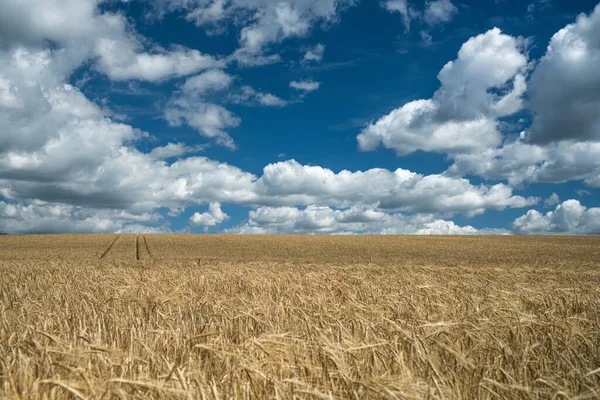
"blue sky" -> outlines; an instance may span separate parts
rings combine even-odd
[[[152,232],[382,234],[600,234],[600,217],[600,9],[594,1],[564,1],[554,0],[466,2],[451,0],[284,0],[277,2],[262,0],[0,0],[0,231],[12,233],[67,232]]]

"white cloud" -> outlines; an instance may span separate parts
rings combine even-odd
[[[199,26],[205,27],[210,34],[220,33],[226,31],[227,22],[232,22],[240,32],[239,39],[239,47],[232,59],[246,66],[263,65],[267,63],[277,62],[280,58],[277,54],[265,55],[271,46],[293,37],[305,37],[315,25],[327,25],[335,22],[341,10],[354,4],[355,0],[288,0],[284,2],[264,0],[162,0],[155,3],[155,7],[159,9],[159,13],[178,10],[185,10],[188,20],[193,21]]]
[[[600,234],[600,208],[588,208],[582,205],[576,200],[567,200],[556,207],[554,211],[543,214],[535,210],[530,210],[524,215],[516,219],[513,224],[515,232],[521,234],[571,234],[575,235],[584,234]]]
[[[96,47],[96,51],[99,56],[97,68],[113,80],[129,80],[133,79],[151,81],[155,81],[191,75],[205,69],[225,66],[223,62],[219,61],[211,56],[205,55],[196,50],[178,49],[169,51],[161,49],[153,53],[140,53],[140,48],[130,48],[127,43],[120,42],[116,40],[100,40]]]
[[[450,0],[441,0],[427,1],[423,12],[422,13],[409,6],[408,0],[384,0],[381,4],[386,10],[392,13],[397,13],[401,14],[405,28],[405,33],[410,31],[411,23],[413,20],[422,18],[428,25],[433,26],[449,22],[459,11]],[[426,32],[422,31],[421,35],[424,41],[428,43],[427,37],[431,38]]]
[[[548,198],[544,200],[544,205],[545,207],[549,207],[554,206],[560,203],[560,197],[556,193],[552,193],[552,195],[548,197]]]
[[[470,226],[458,226],[454,222],[436,218],[432,215],[423,214],[417,215],[405,215],[398,213],[386,213],[369,206],[357,206],[342,210],[321,206],[311,205],[303,209],[292,207],[263,207],[250,211],[248,221],[227,231],[231,233],[248,233],[252,234],[277,233],[310,233],[333,234],[407,234],[430,235],[467,235],[483,233],[508,233],[505,231],[480,231]]]
[[[202,135],[216,140],[218,144],[232,149],[236,147],[232,138],[226,133],[225,129],[239,126],[241,120],[234,114],[222,106],[210,102],[208,95],[223,91],[230,87],[233,79],[230,75],[220,70],[211,70],[187,79],[183,85],[180,92],[170,100],[165,111],[165,118],[171,126],[180,126],[184,123],[196,129]]]
[[[419,150],[448,153],[474,153],[498,146],[501,141],[497,118],[510,115],[522,109],[522,96],[527,89],[524,75],[527,64],[527,56],[524,52],[524,44],[522,40],[501,33],[496,27],[484,34],[471,38],[461,47],[457,59],[446,64],[438,76],[441,86],[431,99],[411,101],[366,127],[357,137],[360,149],[367,151],[373,150],[380,145],[393,149],[400,155],[406,155]],[[491,93],[492,89],[503,94]]]
[[[318,63],[322,61],[324,54],[325,50],[325,46],[324,45],[319,43],[320,44],[318,44],[312,48],[308,49],[305,53],[303,59],[303,61],[307,63],[310,62],[314,62]]]
[[[597,38],[600,34],[600,5],[588,16],[581,14],[575,23],[567,25],[553,36],[544,56],[533,73],[530,82],[530,106],[534,114],[533,124],[529,132],[523,132],[518,140],[508,138],[501,147],[484,149],[478,152],[450,155],[455,162],[446,173],[452,176],[463,176],[467,174],[475,174],[488,179],[506,179],[512,185],[518,185],[524,182],[547,182],[560,183],[573,180],[580,180],[591,187],[600,187],[600,95],[600,70],[596,67],[600,62],[600,53]]]
[[[265,205],[324,205],[340,207],[378,203],[382,209],[391,209],[408,212],[455,212],[478,214],[487,209],[504,209],[508,207],[520,208],[536,203],[539,199],[514,196],[511,188],[502,184],[490,186],[483,185],[475,186],[465,179],[447,177],[440,175],[422,175],[403,169],[392,171],[384,169],[375,169],[353,172],[345,170],[336,173],[323,167],[302,165],[293,160],[271,164],[265,167],[262,175],[257,182],[256,192],[259,196],[256,202]]]
[[[7,199],[23,202],[40,201],[93,208],[121,208],[136,212],[148,212],[161,207],[173,209],[211,202],[280,206],[286,205],[303,206],[314,204],[341,207],[380,203],[383,208],[414,212],[450,212],[479,213],[485,210],[529,206],[537,200],[513,195],[512,190],[504,185],[472,185],[468,180],[434,175],[424,176],[405,170],[332,171],[318,166],[305,166],[291,160],[266,166],[260,178],[238,168],[203,157],[186,157],[181,153],[190,150],[181,145],[166,146],[146,155],[135,148],[135,142],[149,135],[126,124],[114,122],[105,110],[90,101],[76,88],[60,83],[65,77],[59,55],[46,51],[26,51],[21,49],[0,54],[3,75],[13,89],[15,109],[0,109],[0,195]],[[182,87],[182,98],[194,100],[228,87],[230,79],[225,73],[209,71],[197,77],[191,77]],[[203,129],[222,129],[219,116],[211,119],[210,112],[198,113],[199,103],[193,103],[194,107],[180,108],[178,103],[174,110],[197,113],[186,117]],[[181,158],[169,164],[162,159],[177,153]],[[206,120],[193,120],[198,115]]]
[[[240,36],[240,46],[246,52],[252,54],[260,54],[269,44],[279,42],[287,38],[305,36],[309,31],[314,23],[321,21],[330,22],[334,20],[339,10],[352,2],[348,0],[296,0],[285,2],[260,1],[254,2],[239,0],[231,3],[242,7],[246,6],[254,12],[254,23],[242,29]]]
[[[392,13],[400,13],[402,17],[405,28],[405,33],[410,31],[411,20],[416,16],[414,10],[410,9],[408,5],[407,0],[387,0],[380,4],[387,10]]]
[[[149,155],[151,157],[155,159],[167,159],[171,158],[178,157],[192,153],[196,153],[204,150],[204,146],[188,146],[181,143],[168,143],[167,145],[154,148]]]
[[[163,230],[166,229],[146,224],[155,224],[161,220],[161,216],[155,213],[131,214],[127,212],[118,210],[92,210],[80,207],[61,205],[31,204],[27,206],[0,201],[0,232],[11,233],[95,233],[127,231],[134,229],[146,231]]]
[[[320,86],[320,82],[318,82],[310,80],[306,80],[304,81],[294,81],[290,82],[290,87],[291,87],[297,90],[308,92],[310,92],[318,90]]]
[[[204,95],[210,92],[215,92],[224,90],[230,87],[233,81],[233,77],[222,70],[213,69],[202,73],[202,74],[191,77],[186,80],[182,87],[183,93],[190,96],[197,95]]]
[[[120,31],[123,27],[123,20],[120,15],[107,13],[100,14],[96,12],[100,0],[4,0],[0,6],[0,41],[6,44],[16,43],[30,45],[41,45],[47,39],[62,43],[89,38],[94,35],[98,35],[110,29]]]
[[[208,138],[215,139],[218,144],[233,149],[237,148],[234,141],[225,131],[225,129],[240,126],[241,120],[237,116],[222,106],[203,102],[194,102],[187,98],[178,98],[171,101],[170,105],[165,112],[165,116],[170,126],[180,126],[184,123],[198,130],[204,136]]]
[[[169,165],[158,158],[190,149],[168,146],[149,154],[141,153],[132,145],[148,135],[126,124],[114,122],[105,110],[90,101],[76,88],[62,83],[68,73],[63,70],[63,52],[35,51],[18,48],[0,52],[1,73],[14,89],[16,108],[0,108],[0,196],[19,202],[40,201],[92,208],[119,208],[137,212],[147,212],[160,207],[174,208],[218,200],[223,197],[236,202],[255,197],[253,190],[255,177],[234,167],[201,157],[187,157]]]
[[[243,86],[239,91],[231,93],[229,96],[229,100],[234,103],[250,106],[279,107],[287,106],[288,102],[270,93],[261,92],[249,86]]]
[[[411,102],[383,117],[363,130],[357,137],[360,149],[364,151],[374,150],[380,144],[388,148],[394,149],[398,155],[407,155],[418,150],[447,153],[473,152],[496,146],[499,142],[500,138],[497,121],[482,116],[476,120],[458,121],[435,121],[435,117],[439,112],[439,108],[436,102],[432,100],[419,100]]]
[[[272,94],[268,93],[262,93],[258,92],[257,94],[256,92],[256,98],[259,104],[263,106],[272,107],[281,107],[287,105],[287,101],[284,100]]]
[[[193,21],[198,26],[205,26],[214,27],[218,22],[223,20],[227,15],[227,6],[228,0],[215,0],[208,4],[201,4],[187,14],[186,19],[189,21]],[[214,33],[218,33],[222,30],[218,30]]]
[[[225,130],[229,128],[234,128],[240,125],[241,119],[223,106],[213,103],[220,98],[224,102],[230,102],[250,106],[281,107],[288,105],[286,101],[272,94],[258,91],[249,86],[242,86],[239,90],[232,88],[235,78],[222,70],[209,70],[198,75],[188,78],[178,91],[170,100],[165,110],[165,117],[170,126],[178,126],[185,124],[196,129],[202,136],[213,139],[219,144],[232,149],[236,148],[234,141]]]
[[[229,61],[235,61],[242,67],[255,67],[278,63],[281,61],[281,56],[278,54],[265,55],[261,54],[256,54],[250,53],[244,49],[239,49],[234,52],[234,54],[228,58]]]
[[[52,42],[68,54],[68,60],[75,67],[87,60],[94,60],[96,68],[111,78],[117,80],[137,79],[141,80],[156,81],[193,74],[205,69],[222,66],[223,62],[194,50],[178,47],[168,50],[155,46],[148,52],[144,50],[146,40],[137,34],[129,24],[124,16],[118,13],[102,12],[99,8],[100,0],[7,0],[0,3],[0,44],[38,48],[46,45],[46,41]]]
[[[434,1],[428,1],[425,8],[424,17],[425,22],[430,25],[434,25],[442,23],[446,23],[450,21],[458,11],[454,4],[449,0],[436,0]]]
[[[600,3],[590,15],[581,14],[575,23],[567,25],[553,36],[545,54],[532,75],[530,82],[531,107],[534,113],[534,120],[529,139],[534,143],[545,144],[556,141],[569,140],[600,140],[600,67]]]
[[[235,145],[226,130],[241,123],[239,118],[217,102],[232,102],[236,78],[218,68],[220,63],[188,64],[188,57],[201,59],[193,50],[174,48],[170,51],[150,46],[132,30],[120,14],[101,13],[94,1],[80,2],[81,6],[90,10],[76,24],[69,21],[60,26],[51,18],[58,2],[40,3],[45,15],[26,10],[16,3],[3,3],[0,8],[16,4],[15,10],[49,18],[45,23],[16,18],[32,31],[21,37],[22,25],[4,25],[0,56],[0,194],[5,200],[4,230],[17,232],[49,231],[54,224],[54,231],[133,231],[164,228],[144,219],[162,207],[177,212],[190,206],[216,202],[258,206],[304,206],[349,208],[340,210],[335,223],[345,225],[374,223],[389,210],[445,214],[459,213],[476,214],[487,210],[530,206],[539,199],[518,196],[506,185],[473,185],[468,180],[439,175],[421,175],[405,170],[332,171],[318,166],[308,166],[292,161],[267,165],[259,177],[231,165],[191,154],[200,149],[173,142],[145,154],[135,146],[150,134],[116,120],[111,111],[91,101],[78,89],[66,83],[75,69],[88,62],[114,79],[144,79],[153,81],[191,74],[167,105],[165,117],[171,125],[188,124],[205,136],[231,147]],[[248,87],[241,87],[249,103],[278,107],[284,100]],[[456,230],[449,221],[437,223],[438,215],[417,226],[416,230]],[[318,82],[296,82],[299,90],[306,91],[317,86]],[[503,114],[496,108],[507,109],[500,100],[494,99],[491,115]],[[319,221],[306,217],[300,226],[319,225]],[[99,49],[98,44],[110,44],[113,39],[120,47]],[[46,50],[45,40],[56,41],[56,46]],[[168,56],[178,61],[176,66],[161,56]],[[452,77],[456,67],[449,66],[447,75]],[[310,6],[321,7],[327,8],[327,1]],[[443,87],[450,86],[440,74]],[[202,73],[190,72],[199,67]],[[128,60],[120,60],[123,53]]]
[[[521,140],[506,142],[502,147],[494,149],[487,149],[478,153],[453,155],[454,162],[446,174],[450,176],[463,176],[467,174],[474,174],[488,179],[501,180],[505,179],[512,185],[519,185],[525,182],[538,182],[561,183],[574,180],[581,180],[591,187],[600,187],[600,142],[584,142],[564,141],[543,146],[527,143]]]
[[[217,202],[210,202],[208,211],[204,213],[195,213],[189,220],[190,225],[195,226],[215,226],[222,223],[230,217],[221,210],[221,204]]]

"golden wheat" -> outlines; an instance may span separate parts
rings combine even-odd
[[[227,399],[231,398],[448,399],[600,398],[600,238],[478,238],[418,237],[195,236],[75,235],[71,236],[4,236],[0,238],[0,397],[17,399],[126,398]]]

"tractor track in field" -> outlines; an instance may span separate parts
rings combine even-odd
[[[102,254],[99,258],[102,259],[108,254],[113,247],[117,241],[121,236],[120,233],[110,244]]]
[[[142,259],[142,253],[144,252],[144,248],[147,253],[150,259],[154,259],[154,257],[152,253],[149,249],[149,247],[145,235],[141,235],[137,234],[136,236],[135,247],[135,256],[137,261],[141,261]]]
[[[140,234],[136,235],[135,250],[135,254],[137,262],[138,261],[140,260],[139,243],[139,235]]]
[[[154,259],[154,257],[152,253],[149,249],[146,238],[145,234],[143,237],[144,246],[147,252],[151,259]]]

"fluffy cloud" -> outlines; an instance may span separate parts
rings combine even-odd
[[[279,42],[287,38],[305,36],[309,31],[314,23],[321,21],[330,22],[335,19],[340,8],[352,4],[351,0],[295,0],[287,2],[273,2],[268,0],[253,2],[241,0],[231,2],[237,6],[250,8],[254,13],[254,22],[250,25],[243,28],[240,34],[240,47],[238,54],[248,54],[253,55],[262,53],[269,44]]]
[[[290,87],[294,88],[294,89],[306,92],[310,92],[318,90],[320,86],[320,82],[318,82],[310,80],[305,80],[307,81],[294,81],[290,82]]]
[[[250,106],[259,105],[257,106],[272,107],[282,107],[287,106],[288,102],[270,93],[260,92],[249,86],[243,86],[239,91],[231,93],[229,96],[229,100],[234,103]]]
[[[258,179],[256,190],[261,204],[272,205],[309,205],[314,204],[341,207],[350,207],[356,205],[378,203],[382,209],[391,209],[409,212],[457,212],[477,214],[489,209],[521,208],[538,202],[538,198],[525,198],[513,195],[511,187],[500,184],[489,186],[484,185],[474,186],[466,179],[446,177],[441,175],[422,175],[403,169],[392,171],[384,169],[375,169],[353,172],[345,170],[335,173],[328,169],[317,166],[306,166],[292,160],[268,165],[264,168],[263,175]]]
[[[226,20],[230,21],[240,28],[239,47],[232,58],[244,66],[261,65],[281,60],[277,54],[264,56],[270,46],[289,38],[306,36],[316,23],[330,24],[336,21],[340,11],[356,2],[352,0],[290,0],[283,2],[264,0],[161,0],[156,2],[155,6],[160,12],[182,10],[186,12],[187,19],[194,22],[199,26],[205,27],[210,34],[225,32]]]
[[[318,63],[322,61],[324,54],[325,50],[325,46],[324,45],[319,43],[314,47],[307,50],[304,55],[303,60],[304,63],[314,62]]]
[[[491,231],[480,231],[470,226],[458,226],[454,222],[436,218],[432,215],[414,215],[410,216],[397,213],[386,213],[369,206],[357,206],[343,210],[335,209],[329,207],[312,205],[302,209],[291,207],[262,207],[249,212],[249,217],[247,222],[227,231],[233,233],[310,233],[333,234],[419,234],[423,235],[448,234],[466,235],[484,233],[491,233]],[[505,233],[497,230],[492,233]]]
[[[541,144],[565,140],[600,140],[600,68],[600,4],[589,16],[584,14],[580,15],[575,23],[567,25],[553,36],[545,54],[531,77],[530,86],[531,107],[535,116],[530,135],[531,142]]]
[[[229,216],[221,210],[221,204],[217,202],[210,202],[208,211],[204,213],[195,213],[189,220],[190,225],[195,226],[205,226],[203,227],[215,226],[223,222],[229,218]]]
[[[414,232],[468,232],[470,227],[459,227],[434,215],[422,220],[388,212],[392,210],[411,213],[476,214],[491,209],[529,207],[539,199],[517,196],[507,185],[474,185],[466,179],[442,175],[422,175],[406,170],[335,171],[290,161],[267,165],[260,177],[225,163],[192,154],[201,149],[174,142],[143,153],[135,145],[151,135],[116,119],[112,111],[88,99],[79,89],[67,83],[75,70],[87,62],[113,80],[138,79],[156,81],[190,74],[167,104],[165,119],[172,125],[186,124],[226,146],[235,147],[227,131],[241,123],[238,117],[217,102],[274,106],[285,105],[285,100],[249,87],[235,88],[236,78],[221,70],[222,62],[186,48],[161,49],[135,33],[121,14],[102,11],[94,0],[2,2],[0,9],[0,195],[3,199],[0,229],[12,232],[79,231],[136,231],[161,228],[155,211],[164,208],[179,211],[193,205],[227,203],[268,208],[307,206],[292,229],[332,232],[352,231],[402,233],[401,222],[414,224]],[[457,62],[448,64],[439,75],[442,86],[433,99],[421,104],[435,123],[473,125],[474,132],[481,120],[464,111],[470,103],[479,105],[478,114],[490,119],[520,108],[519,79],[516,63],[507,62],[514,54],[499,45],[489,46],[495,52],[506,50],[503,71],[493,69],[498,60],[486,64],[469,53],[478,43],[463,46]],[[340,1],[289,3],[281,16],[286,22],[295,15],[302,21],[334,20]],[[288,32],[258,40],[256,58],[271,43],[304,33],[292,29]],[[519,41],[492,30],[479,41],[506,42],[507,49]],[[469,75],[476,78],[464,101],[454,84]],[[207,213],[198,214],[197,221],[216,221],[226,215],[212,204]],[[79,5],[79,21],[68,21],[52,15]],[[319,82],[294,82],[298,90],[309,91],[318,88]],[[272,9],[274,2],[265,3],[258,7],[246,7],[252,11]],[[249,27],[261,26],[262,13]],[[321,226],[332,217],[337,227]],[[472,72],[485,67],[489,76]],[[488,93],[490,88],[502,91],[502,96]],[[224,13],[230,3],[222,2]],[[253,46],[243,41],[246,50]]]
[[[213,103],[220,97],[223,102],[230,102],[250,106],[281,107],[288,105],[286,101],[272,94],[260,92],[249,86],[242,86],[239,90],[232,88],[235,78],[222,70],[215,69],[206,71],[201,74],[188,78],[182,86],[180,91],[176,93],[167,105],[165,112],[165,118],[171,126],[178,126],[186,124],[196,129],[202,136],[213,139],[219,144],[232,149],[236,148],[234,141],[225,130],[239,126],[241,122],[240,118],[221,105]]]
[[[534,115],[533,124],[529,132],[525,132],[516,140],[508,138],[501,147],[484,149],[478,152],[455,154],[450,155],[455,162],[446,173],[451,176],[477,175],[487,179],[506,180],[512,185],[518,185],[524,182],[545,182],[560,183],[573,180],[580,180],[591,187],[600,187],[600,95],[600,72],[596,66],[600,63],[600,43],[597,39],[600,28],[600,5],[592,14],[579,16],[576,23],[568,25],[553,36],[544,56],[533,73],[530,82],[530,105]]]
[[[427,1],[424,15],[424,19],[427,24],[432,25],[449,22],[454,16],[458,11],[454,4],[449,0],[437,0],[433,1]]]
[[[534,182],[561,183],[574,180],[580,180],[591,187],[600,187],[600,142],[584,142],[564,141],[543,146],[528,143],[520,139],[512,142],[507,142],[500,148],[484,150],[478,153],[453,155],[454,163],[445,174],[449,176],[463,176],[467,174],[477,175],[487,179],[506,180],[512,185],[519,185],[525,182]]]
[[[180,126],[184,123],[198,130],[204,136],[208,138],[215,139],[218,144],[233,149],[237,148],[234,141],[225,131],[225,129],[239,126],[241,121],[238,117],[223,106],[218,105],[201,101],[196,102],[184,97],[173,99],[169,107],[165,112],[165,116],[168,122],[172,126]]]
[[[417,19],[421,19],[430,26],[433,26],[450,22],[458,10],[450,0],[442,0],[426,1],[424,11],[420,12],[415,9],[410,7],[407,0],[384,0],[381,4],[386,10],[392,13],[399,13],[402,17],[405,28],[405,32],[410,32],[411,21]],[[424,35],[428,35],[426,32],[422,31],[421,34],[425,41]],[[429,36],[429,42],[432,38]]]
[[[235,197],[241,201],[249,195],[253,198],[253,181],[257,178],[234,167],[201,157],[188,157],[169,164],[160,159],[187,152],[191,149],[175,145],[157,149],[154,153],[144,154],[134,147],[135,142],[149,135],[126,124],[115,122],[107,111],[87,99],[76,87],[62,83],[70,71],[64,65],[63,51],[17,49],[0,51],[1,70],[10,92],[12,106],[0,108],[0,197],[23,202],[39,201],[94,208],[119,208],[137,212],[148,212],[160,207],[178,207]]]
[[[197,95],[199,96],[209,94],[207,93],[215,92],[227,89],[233,83],[233,77],[222,70],[212,69],[214,70],[207,71],[199,75],[188,78],[185,82],[182,88],[183,93],[190,96]]]
[[[239,126],[241,120],[234,114],[222,106],[210,102],[209,97],[217,92],[221,92],[229,88],[233,81],[233,77],[221,70],[209,70],[199,75],[188,78],[182,87],[180,93],[171,99],[165,111],[165,118],[171,126],[180,126],[184,123],[196,129],[202,136],[216,140],[218,144],[232,149],[236,147],[233,140],[225,130]]]
[[[49,51],[28,51],[21,49],[2,53],[3,73],[6,78],[11,107],[0,109],[0,196],[15,202],[31,203],[37,201],[94,209],[124,209],[134,213],[146,213],[162,207],[174,209],[210,202],[225,202],[244,205],[301,206],[313,204],[341,207],[380,203],[382,208],[421,212],[456,212],[477,213],[485,210],[529,206],[537,200],[513,195],[512,190],[504,185],[471,185],[468,180],[435,175],[425,176],[404,170],[391,171],[380,169],[365,171],[342,171],[337,173],[321,167],[307,166],[291,161],[268,165],[259,178],[236,167],[198,156],[184,157],[192,149],[176,144],[160,147],[149,153],[141,153],[134,144],[148,134],[112,119],[110,113],[87,99],[77,88],[63,83],[62,57]],[[229,87],[230,78],[222,72],[210,71],[189,79],[182,86],[181,93],[199,96]],[[169,157],[181,157],[172,163],[164,162]]]
[[[95,233],[126,231],[130,232],[137,231],[149,231],[164,230],[166,229],[147,224],[155,224],[161,220],[161,216],[155,213],[131,214],[127,212],[118,210],[94,210],[78,207],[59,205],[32,204],[26,206],[19,204],[13,204],[0,201],[0,232],[11,233]]]
[[[187,14],[186,18],[188,21],[192,21],[198,26],[207,26],[217,30],[208,31],[212,33],[219,33],[223,30],[216,27],[217,23],[225,18],[229,11],[227,7],[229,1],[225,0],[214,0],[209,3],[205,1],[198,4]],[[183,6],[190,2],[185,1],[180,5]],[[172,1],[172,3],[177,3],[177,1]]]
[[[548,198],[544,200],[544,205],[545,207],[549,207],[554,206],[560,203],[560,197],[556,193],[552,193],[552,195],[548,197]]]
[[[588,208],[582,205],[576,200],[567,200],[556,207],[554,211],[543,214],[535,210],[530,210],[524,215],[516,219],[513,224],[515,232],[521,234],[600,234],[600,208]]]
[[[150,81],[158,81],[178,77],[187,76],[206,69],[224,66],[224,63],[215,59],[211,56],[201,54],[199,51],[180,48],[169,51],[159,48],[153,53],[140,53],[141,45],[113,40],[100,40],[96,47],[96,51],[99,57],[97,68],[113,80],[129,80],[134,79]]]
[[[181,156],[202,151],[205,148],[202,146],[189,146],[179,143],[168,143],[167,145],[159,147],[154,148],[150,153],[150,157],[157,159],[167,159]]]
[[[154,81],[193,74],[204,69],[222,66],[223,62],[194,50],[178,47],[168,51],[156,45],[148,52],[144,50],[146,40],[137,35],[124,16],[118,13],[102,12],[99,8],[101,0],[7,0],[0,3],[0,44],[10,46],[44,47],[48,41],[57,45],[69,54],[69,58],[75,66],[89,59],[96,61],[95,66],[112,79],[119,80],[136,79]]]
[[[522,109],[522,95],[527,89],[524,75],[527,65],[527,58],[522,40],[501,33],[496,27],[484,34],[471,38],[461,47],[457,59],[446,64],[438,76],[441,86],[431,99],[411,101],[366,127],[357,137],[360,149],[367,151],[373,150],[380,145],[393,149],[400,155],[406,155],[419,150],[449,153],[473,153],[498,146],[501,141],[497,118],[510,115]]]

